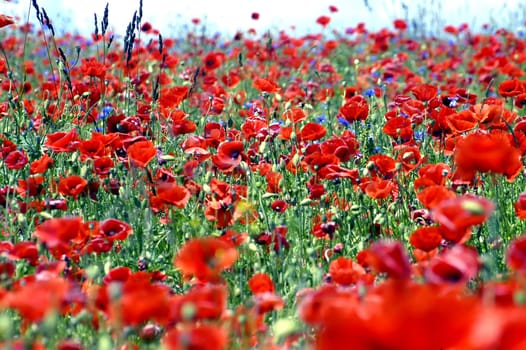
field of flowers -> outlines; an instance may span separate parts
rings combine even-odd
[[[140,6],[122,39],[108,31],[108,11],[96,18],[92,37],[68,34],[58,36],[45,10],[33,0],[31,9],[41,25],[35,26],[0,15],[0,347],[8,349],[352,349],[457,350],[526,349],[526,178],[523,162],[526,151],[526,41],[521,34],[502,29],[473,33],[467,25],[445,27],[440,37],[417,36],[403,19],[385,25],[390,28],[371,33],[363,23],[340,33],[329,29],[333,5],[317,21],[319,32],[299,37],[282,33],[241,32],[229,39],[201,34],[199,19],[184,37],[165,37],[143,18]]]

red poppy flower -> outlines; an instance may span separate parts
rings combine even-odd
[[[426,157],[422,157],[418,148],[413,146],[408,146],[403,148],[398,155],[397,159],[402,165],[403,170],[407,173],[411,171],[417,167],[421,164],[426,161]]]
[[[180,103],[187,98],[189,93],[190,87],[186,86],[173,86],[175,87],[161,89],[161,95],[160,93],[159,103],[162,108],[170,109],[174,109],[179,106]]]
[[[271,209],[277,212],[281,213],[285,212],[288,206],[286,201],[282,200],[275,200],[271,205]]]
[[[23,168],[23,167],[27,164],[28,160],[27,156],[23,150],[16,150],[11,152],[4,158],[4,162],[6,166],[9,170],[15,170]]]
[[[72,175],[65,178],[60,179],[58,186],[59,193],[65,196],[71,196],[77,198],[84,190],[88,184],[87,180],[81,177],[76,175]]]
[[[22,197],[32,197],[40,195],[44,192],[44,188],[43,184],[46,179],[42,176],[31,176],[26,179],[22,179],[18,180],[18,186],[16,189],[17,193]]]
[[[105,75],[106,71],[106,67],[95,58],[94,57],[91,57],[87,58],[83,58],[82,61],[80,68],[81,71],[84,76],[95,77],[101,79],[103,79]]]
[[[442,236],[438,227],[421,227],[414,231],[411,235],[409,240],[412,246],[417,249],[427,252],[433,251],[435,249],[439,246],[442,240]]]
[[[78,150],[81,156],[81,161],[89,158],[94,159],[100,158],[105,156],[106,151],[104,143],[99,139],[92,139],[90,140],[84,140],[79,142],[78,146]]]
[[[432,99],[437,96],[438,90],[439,89],[435,86],[430,84],[420,84],[422,85],[418,85],[411,89],[411,91],[417,100],[424,102],[430,101]]]
[[[369,114],[369,107],[367,101],[363,96],[359,95],[356,95],[347,100],[346,100],[344,105],[340,108],[339,113],[347,122],[352,123],[358,120],[366,120]]]
[[[432,185],[425,188],[417,194],[417,197],[424,207],[428,209],[432,209],[445,200],[454,198],[456,197],[456,193],[450,190],[443,186],[436,185]]]
[[[67,297],[71,288],[69,281],[61,278],[51,278],[49,279],[37,280],[28,281],[15,290],[12,291],[3,298],[3,305],[16,310],[27,322],[37,322],[41,321],[49,314],[54,311],[59,311],[67,301]]]
[[[311,123],[307,123],[301,130],[300,133],[300,137],[302,141],[313,141],[318,140],[324,137],[327,133],[326,128],[322,125],[315,123],[309,122]]]
[[[327,16],[321,16],[317,18],[316,23],[320,24],[322,27],[326,27],[330,22],[331,18]]]
[[[209,52],[203,59],[203,63],[206,69],[210,70],[214,70],[220,67],[224,59],[224,54],[220,52]]]
[[[43,173],[54,163],[54,160],[46,154],[45,153],[42,157],[32,162],[30,166],[30,174],[34,174]]]
[[[170,299],[170,316],[171,322],[183,322],[205,320],[218,320],[223,316],[226,310],[228,291],[225,285],[217,284],[206,284],[204,285],[197,285],[191,288],[188,292],[183,295],[176,295]],[[187,312],[188,305],[192,305],[192,313]]]
[[[298,123],[306,119],[307,116],[303,109],[294,107],[295,108],[291,108],[283,113],[283,117],[285,120],[289,120],[293,122],[294,123]]]
[[[419,177],[414,181],[414,186],[417,190],[423,187],[434,185],[444,185],[451,172],[449,165],[442,163],[437,163],[435,164],[428,164],[423,166],[419,169],[418,173]]]
[[[479,341],[474,339],[475,326],[483,315],[481,306],[476,298],[462,295],[456,288],[414,283],[406,285],[398,283],[383,283],[363,296],[338,290],[309,301],[316,306],[317,314],[316,348],[321,350],[336,349],[403,349],[407,350],[432,349],[438,344],[445,349],[462,348],[485,348],[479,344],[471,346],[468,342]],[[407,329],[413,330],[406,336],[399,336]]]
[[[505,97],[514,97],[522,93],[526,92],[525,89],[524,83],[518,80],[514,79],[512,80],[506,80],[500,83],[498,87],[498,92],[500,96]]]
[[[246,232],[242,233],[239,233],[234,230],[227,230],[223,232],[223,234],[219,238],[230,244],[232,244],[237,247],[247,242],[248,240],[248,235]]]
[[[178,185],[172,182],[162,182],[157,185],[157,196],[164,202],[168,204],[173,205],[178,208],[182,209],[186,206],[191,196],[190,191],[186,187]]]
[[[132,227],[128,224],[116,219],[110,218],[101,222],[99,226],[101,236],[111,241],[120,240],[125,240],[129,235],[133,233]]]
[[[509,244],[508,249],[506,255],[506,261],[508,266],[513,270],[522,272],[526,272],[526,234],[516,238]]]
[[[440,224],[440,230],[443,238],[457,243],[466,240],[472,226],[479,225],[485,222],[494,209],[494,204],[486,198],[470,195],[463,196],[442,201],[432,210],[431,215],[433,220]]]
[[[63,247],[68,245],[80,235],[82,227],[82,219],[79,217],[64,217],[62,218],[50,219],[37,226],[33,234],[36,237],[42,242],[46,244],[48,248]]]
[[[407,118],[399,116],[400,117],[395,117],[387,121],[382,130],[385,134],[391,136],[394,140],[403,142],[407,142],[413,139],[413,131],[411,121]]]
[[[244,149],[243,142],[239,141],[228,141],[220,144],[217,150],[217,154],[212,156],[212,161],[215,166],[220,170],[227,173],[230,172],[240,164],[244,156],[243,151]]]
[[[468,109],[469,110],[463,110],[457,113],[450,114],[445,117],[447,125],[453,133],[459,134],[474,129],[477,125],[478,121],[474,112]]]
[[[392,158],[386,155],[380,154],[375,154],[370,157],[367,167],[370,173],[372,178],[376,178],[391,179],[393,178],[397,171],[397,166],[396,161]]]
[[[395,19],[393,23],[395,29],[402,31],[405,31],[407,28],[407,23],[405,20],[401,19]]]
[[[15,23],[14,18],[10,16],[2,14],[0,14],[0,28],[10,25]]]
[[[409,259],[401,243],[397,241],[389,241],[385,240],[375,242],[367,249],[368,253],[366,263],[379,273],[387,273],[391,278],[400,279],[408,279],[411,274],[411,268]]]
[[[393,181],[389,180],[384,180],[379,179],[366,182],[363,185],[364,192],[370,197],[376,199],[384,199],[390,196],[395,197],[397,192],[397,185]]]
[[[515,177],[519,174],[522,167],[520,150],[512,145],[509,135],[501,131],[497,130],[490,133],[477,132],[460,139],[457,144],[455,150],[455,161],[457,168],[455,175],[460,179],[469,181],[473,179],[476,172],[489,173],[487,172],[505,175],[509,181],[513,181]]]
[[[133,165],[140,167],[146,167],[151,160],[155,158],[157,154],[157,150],[154,145],[149,139],[145,141],[139,141],[132,144],[127,149],[128,158]]]
[[[17,243],[13,246],[9,252],[9,257],[12,259],[22,259],[27,261],[32,266],[36,266],[40,257],[37,246],[35,242],[22,241]]]
[[[108,157],[102,157],[94,160],[93,164],[93,168],[96,174],[102,177],[104,177],[110,173],[111,169],[113,169],[114,165],[114,163],[112,159]]]
[[[194,276],[199,280],[203,282],[211,281],[212,282],[217,281],[221,272],[226,269],[232,266],[238,256],[237,251],[233,245],[215,237],[205,237],[203,238],[196,238],[189,241],[181,248],[174,258],[174,265],[185,275],[190,276]]]
[[[268,172],[265,177],[267,182],[267,192],[272,193],[280,193],[282,190],[280,186],[280,183],[282,178],[282,174],[278,172]]]
[[[228,343],[228,338],[222,327],[210,325],[202,324],[200,325],[192,326],[189,328],[173,328],[164,335],[162,341],[164,347],[168,350],[185,350],[189,349],[210,350],[222,350],[226,348]]]
[[[517,200],[514,205],[516,216],[520,219],[526,219],[526,192],[522,192],[519,196]]]
[[[360,265],[352,261],[352,259],[343,257],[339,257],[338,259],[331,261],[329,268],[329,273],[333,282],[345,286],[356,284],[360,280],[366,275],[364,268]]]
[[[256,12],[254,12],[251,14],[251,18],[254,20],[258,20],[260,16],[260,14]]]
[[[276,290],[273,282],[271,278],[268,274],[264,273],[255,273],[248,281],[249,289],[253,294],[257,294],[270,292],[272,293]]]
[[[262,78],[255,78],[253,82],[253,86],[258,90],[264,92],[270,93],[279,91],[280,88],[278,84],[277,84],[271,80]]]
[[[254,304],[254,308],[258,315],[262,315],[266,313],[282,309],[285,303],[282,298],[274,293],[270,292],[260,293],[255,294],[252,298]]]
[[[451,283],[452,284],[460,283],[461,284],[466,282],[470,279],[476,277],[477,274],[481,265],[479,259],[478,253],[475,249],[461,245],[456,245],[449,249],[439,256],[431,260],[424,273],[427,282],[437,284]]]
[[[47,134],[46,139],[45,146],[52,151],[56,153],[65,152],[71,152],[75,151],[79,142],[79,138],[77,134],[76,129],[72,129],[71,131],[67,132],[58,132],[50,134]]]

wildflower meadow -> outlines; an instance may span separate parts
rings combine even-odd
[[[522,31],[486,25],[476,31],[466,24],[441,26],[436,35],[418,31],[418,23],[395,18],[378,31],[369,31],[366,23],[351,24],[344,32],[331,28],[331,18],[340,14],[330,5],[315,21],[317,32],[296,36],[284,30],[241,31],[233,36],[207,35],[202,20],[195,17],[185,33],[174,36],[156,30],[155,19],[144,19],[141,0],[122,38],[110,31],[111,11],[108,6],[95,15],[92,35],[60,34],[45,9],[34,0],[28,2],[35,24],[0,13],[0,347],[4,349],[174,349],[467,350],[526,350],[526,116],[526,40]]]

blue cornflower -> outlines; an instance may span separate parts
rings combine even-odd
[[[364,92],[367,97],[372,97],[376,94],[375,93],[374,89],[366,89],[368,90],[364,90],[366,91]]]
[[[316,123],[320,124],[324,123],[327,119],[326,115],[320,115],[315,118]]]
[[[337,118],[339,123],[346,127],[348,127],[352,124],[344,118],[345,117],[340,116]]]

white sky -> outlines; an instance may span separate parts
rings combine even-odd
[[[190,20],[195,17],[200,18],[207,24],[208,33],[220,32],[230,36],[238,30],[256,29],[258,33],[268,29],[289,29],[294,24],[297,28],[293,33],[319,32],[320,27],[314,22],[319,15],[328,15],[332,18],[330,28],[342,31],[346,28],[355,26],[358,22],[365,22],[369,29],[375,30],[385,27],[390,27],[393,19],[403,17],[403,10],[400,4],[405,3],[410,5],[409,12],[414,17],[421,18],[418,9],[428,5],[428,13],[440,13],[444,23],[456,25],[466,21],[475,29],[479,29],[482,24],[500,22],[496,25],[509,27],[509,23],[518,24],[509,13],[525,11],[526,5],[520,5],[520,0],[497,1],[493,0],[440,0],[436,1],[400,0],[263,0],[143,0],[143,22],[148,21],[166,37],[176,35],[187,26],[191,25]],[[57,32],[64,30],[88,35],[94,30],[93,15],[96,11],[100,23],[105,5],[109,1],[109,17],[110,27],[118,34],[123,35],[127,26],[139,4],[139,0],[37,0],[39,6],[45,8],[51,19]],[[32,0],[0,0],[0,13],[25,17]],[[331,14],[328,8],[329,4],[339,7],[339,12]],[[252,12],[260,12],[260,18],[257,22],[250,18]],[[373,11],[367,9],[365,2],[369,3]],[[34,11],[32,9],[31,18],[35,21]],[[62,21],[69,18],[69,22]]]

